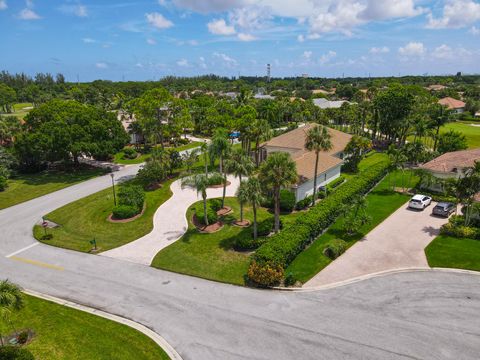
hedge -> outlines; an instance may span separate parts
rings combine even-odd
[[[209,225],[216,223],[218,220],[218,216],[216,210],[214,210],[210,201],[208,201],[207,204],[207,217]],[[201,224],[206,225],[204,219],[204,211],[203,200],[195,205],[195,214],[197,219]]]
[[[340,204],[348,203],[354,197],[360,194],[365,194],[376,185],[386,173],[389,165],[388,163],[379,163],[371,167],[354,177],[338,189],[324,200],[312,207],[309,211],[298,216],[294,223],[284,229],[279,233],[271,237],[269,241],[259,247],[253,257],[251,265],[255,264],[254,268],[250,269],[248,273],[251,280],[255,281],[255,278],[261,278],[261,276],[252,278],[250,274],[257,270],[264,264],[270,267],[278,266],[284,269],[294,260],[297,255],[301,252],[330,225],[331,225],[340,214],[341,208]]]

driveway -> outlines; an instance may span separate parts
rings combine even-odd
[[[100,255],[132,262],[149,266],[157,253],[164,248],[181,238],[188,228],[188,223],[186,217],[186,210],[194,203],[201,200],[201,196],[193,189],[189,187],[181,188],[181,179],[171,183],[172,197],[158,208],[154,216],[154,228],[150,233],[139,239],[117,248],[101,253]],[[239,184],[239,179],[229,175],[228,180],[231,184],[227,187],[226,196],[234,196]],[[207,198],[221,197],[223,192],[223,188],[207,189]]]
[[[431,216],[432,207],[437,204],[433,203],[423,211],[409,210],[406,203],[389,217],[375,228],[363,239],[359,241],[346,251],[342,256],[338,258],[305,284],[304,287],[313,287],[325,285],[379,272],[409,268],[429,268],[424,249],[439,233],[440,227],[447,222],[447,219]]]

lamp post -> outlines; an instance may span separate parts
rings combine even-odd
[[[117,204],[116,199],[115,187],[114,182],[114,174],[112,173],[110,174],[112,181],[112,187],[114,202],[114,206],[118,205]]]

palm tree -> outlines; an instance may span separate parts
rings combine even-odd
[[[402,149],[398,149],[394,144],[391,144],[388,149],[387,153],[390,159],[391,165],[391,169],[393,172],[400,168],[402,168],[407,159]],[[394,175],[393,180],[392,190],[395,191],[396,183],[396,175],[395,177]]]
[[[223,129],[217,129],[211,143],[210,148],[210,153],[215,155],[219,157],[219,169],[220,173],[223,173],[224,177],[223,185],[222,206],[223,208],[225,205],[225,201],[227,181],[226,176],[227,178],[227,170],[224,165],[225,160],[228,156],[231,148],[231,144],[228,139],[228,133]]]
[[[443,106],[444,105],[436,104],[432,107],[430,116],[431,124],[435,129],[434,141],[433,150],[436,151],[438,142],[439,134],[441,126],[445,125],[450,119],[450,111]]]
[[[252,177],[245,181],[242,181],[237,191],[236,195],[240,203],[241,207],[241,221],[243,221],[243,204],[248,203],[252,206],[253,214],[253,228],[254,240],[257,240],[258,235],[257,226],[257,209],[260,205],[263,200],[261,185],[259,179]]]
[[[326,151],[331,150],[333,146],[331,140],[331,136],[326,127],[320,125],[312,128],[308,131],[307,136],[305,142],[305,148],[310,151],[315,151],[315,164],[314,187],[313,192],[312,205],[314,205],[316,200],[317,183],[318,169],[319,155],[321,151]]]
[[[192,168],[198,159],[198,149],[192,149],[184,152],[181,157],[187,169],[187,173],[191,173]]]
[[[255,163],[258,168],[259,164],[259,153],[260,149],[259,148],[261,139],[269,139],[271,136],[271,129],[268,121],[261,119],[257,119],[252,124],[249,129],[249,133],[251,137],[255,142]]]
[[[283,188],[289,187],[295,183],[298,179],[295,162],[291,158],[289,153],[281,152],[275,152],[270,154],[260,168],[259,178],[260,182],[267,190],[272,192],[274,197],[275,227],[275,232],[278,233],[280,226],[279,220],[280,212],[280,190]]]
[[[205,225],[209,225],[207,213],[207,192],[206,192],[208,185],[208,177],[204,174],[197,174],[182,178],[181,183],[181,187],[188,186],[193,187],[197,192],[201,194],[203,200],[204,216],[204,221]]]
[[[248,176],[254,171],[255,165],[249,156],[241,149],[236,149],[231,152],[230,157],[226,160],[225,164],[227,171],[233,174],[234,176],[239,178],[240,182],[242,181],[242,176]]]
[[[203,153],[204,158],[205,174],[205,175],[208,179],[208,145],[206,139],[205,141],[201,146],[200,148],[202,153]]]
[[[6,322],[11,324],[10,316],[12,312],[17,311],[23,308],[24,304],[24,299],[20,287],[12,283],[8,280],[0,281],[0,318]],[[4,345],[2,336],[0,333],[0,339],[2,347]]]

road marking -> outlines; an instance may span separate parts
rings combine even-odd
[[[63,267],[46,263],[45,263],[38,261],[15,256],[11,256],[10,259],[14,260],[33,265],[45,268],[54,269],[54,270],[63,271],[64,269]]]
[[[10,258],[16,255],[33,247],[38,245],[39,243],[40,242],[36,242],[32,244],[23,248],[8,255],[5,256],[8,258]]]

